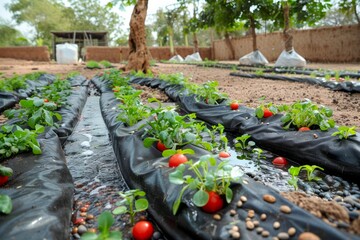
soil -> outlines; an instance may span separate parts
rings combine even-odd
[[[324,105],[331,108],[334,112],[334,118],[338,126],[339,125],[355,126],[360,130],[360,119],[358,115],[360,111],[360,93],[351,93],[335,91],[319,86],[303,83],[283,81],[278,81],[262,79],[254,79],[230,76],[231,69],[207,68],[190,65],[168,64],[158,63],[151,70],[156,74],[163,73],[168,74],[181,72],[186,76],[190,78],[192,82],[201,83],[208,81],[219,81],[219,90],[228,94],[231,99],[238,100],[243,104],[249,107],[257,107],[260,103],[259,99],[264,96],[266,97],[265,102],[271,102],[275,104],[289,104],[306,98],[311,100],[315,103]],[[60,65],[54,62],[39,62],[9,59],[0,59],[0,71],[4,77],[11,77],[14,73],[23,74],[38,71],[44,71],[48,73],[66,75],[71,72],[75,71],[79,72],[84,76],[90,79],[98,73],[104,71],[103,69],[97,70],[86,69],[84,63],[69,65]],[[358,71],[360,68],[360,64],[316,64],[307,64],[307,68],[320,68],[324,70],[339,70]],[[117,68],[125,66],[122,64],[113,64]],[[237,64],[237,62],[225,62],[228,63]]]

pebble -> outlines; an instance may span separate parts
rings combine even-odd
[[[337,202],[342,202],[343,201],[343,197],[337,195],[335,196],[334,196],[333,200]]]
[[[324,184],[323,184],[319,186],[321,187],[321,189],[326,192],[330,190],[329,186]]]
[[[263,221],[265,221],[267,219],[267,215],[264,213],[260,215],[260,219]]]
[[[79,225],[78,229],[78,233],[81,235],[86,232],[87,232],[87,228],[83,225]]]
[[[243,204],[241,200],[240,199],[237,203],[237,207],[242,207]]]
[[[280,223],[276,221],[276,222],[273,223],[274,230],[275,229],[281,228],[280,227]]]
[[[234,239],[240,239],[241,236],[240,232],[236,231],[231,233],[231,237]]]
[[[248,216],[249,218],[253,218],[255,215],[255,211],[253,210],[249,210],[248,212]]]
[[[285,232],[282,232],[278,233],[277,237],[281,240],[285,240],[289,239],[289,234]]]
[[[287,214],[290,214],[292,210],[291,209],[289,206],[285,205],[281,205],[280,207],[280,211]]]
[[[350,211],[349,214],[350,219],[353,220],[357,219],[359,216],[359,212],[354,211]]]
[[[288,235],[290,236],[294,236],[296,233],[296,229],[294,227],[290,227],[288,230]]]
[[[266,231],[264,231],[261,233],[262,237],[268,237],[270,234],[270,232],[265,230]]]
[[[347,223],[342,221],[338,221],[340,222],[337,222],[336,226],[339,228],[348,228],[351,226]]]
[[[74,236],[73,237],[76,239],[80,239],[81,238],[79,234],[77,233],[72,235]]]
[[[157,240],[161,238],[162,236],[162,235],[159,231],[155,231],[153,234],[152,238],[155,240]]]
[[[236,214],[236,210],[233,209],[232,208],[229,212],[231,216],[235,216]]]
[[[237,226],[232,226],[231,230],[234,231],[239,231],[239,227]]]
[[[257,220],[253,221],[254,226],[257,227],[258,227],[260,223],[258,222],[260,221],[255,221]]]
[[[72,234],[76,234],[78,231],[78,227],[73,227],[72,230]]]
[[[260,234],[262,233],[264,229],[261,227],[257,227],[256,230],[257,233]]]
[[[324,178],[324,182],[325,180],[328,184],[332,185],[334,182],[334,180],[332,176],[330,175],[326,175]]]
[[[87,214],[86,217],[87,220],[91,220],[94,219],[94,215],[92,214]]]
[[[247,197],[245,196],[241,196],[240,199],[242,202],[246,202],[247,201]]]
[[[255,226],[254,226],[253,222],[249,221],[247,221],[246,224],[246,228],[250,230],[253,230]]]
[[[272,195],[268,194],[264,194],[266,195],[263,195],[263,200],[269,203],[275,203],[276,202],[276,198]]]
[[[313,233],[309,232],[304,232],[300,234],[298,238],[298,240],[321,240],[320,237],[319,237]]]
[[[221,220],[221,215],[219,214],[214,214],[213,217],[214,220]]]

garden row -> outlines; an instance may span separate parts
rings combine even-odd
[[[219,156],[219,152],[228,150],[227,144],[234,147],[249,144],[246,137],[242,143],[241,136],[234,145],[227,140],[224,131],[243,136],[247,133],[257,146],[300,163],[307,164],[314,164],[324,167],[326,170],[356,181],[356,177],[359,173],[359,139],[356,133],[350,131],[348,136],[333,129],[334,125],[326,109],[318,126],[312,126],[312,130],[304,132],[294,131],[298,127],[293,121],[287,120],[290,130],[283,129],[285,115],[277,114],[265,117],[265,107],[255,110],[242,106],[236,111],[231,110],[223,95],[214,91],[216,84],[212,83],[204,84],[202,90],[193,85],[187,83],[185,79],[179,75],[168,76],[161,79],[149,78],[145,76],[128,78],[119,76],[115,71],[91,79],[101,92],[101,111],[109,131],[115,153],[125,179],[131,188],[146,191],[149,202],[149,211],[166,235],[173,239],[223,239],[232,238],[259,239],[270,236],[299,236],[304,232],[313,232],[322,239],[359,238],[328,225],[319,219],[288,201],[276,191],[245,176],[235,162]],[[129,87],[130,82],[164,90],[169,97],[179,105],[178,111],[164,108],[151,109],[134,99],[140,93],[132,92]],[[206,206],[214,193],[223,194],[226,203],[220,210],[208,211]],[[177,160],[178,164],[174,164],[171,159],[178,154],[190,154],[189,161]],[[315,107],[308,102],[300,103],[296,105]],[[336,135],[341,135],[343,139],[339,139]],[[191,94],[196,91],[197,95]]]
[[[1,81],[6,87],[2,89],[0,101],[0,112],[9,119],[1,124],[0,139],[1,150],[0,155],[2,174],[7,179],[2,184],[0,191],[1,200],[0,205],[0,233],[3,239],[25,239],[30,236],[35,239],[68,239],[70,219],[72,212],[73,192],[74,188],[72,178],[66,165],[66,161],[62,146],[75,127],[87,98],[88,82],[84,77],[76,75],[68,76],[67,80],[62,80],[53,75],[45,74],[40,74],[30,80],[26,77],[19,76]],[[15,107],[16,103],[20,107]]]

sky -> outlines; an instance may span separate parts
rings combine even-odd
[[[11,2],[11,0],[0,0],[0,18],[1,18],[7,21],[10,21],[14,24],[15,28],[19,30],[25,37],[30,38],[31,38],[33,34],[33,30],[32,29],[29,25],[25,24],[18,25],[14,23],[16,21],[11,21],[11,19],[12,15],[5,7],[5,5]],[[177,0],[161,0],[161,4],[159,4],[160,0],[149,0],[148,10],[146,22],[152,21],[151,20],[151,16],[155,14],[158,9],[163,8],[163,10],[166,6],[171,5],[177,3]],[[129,25],[130,19],[132,13],[133,7],[127,7],[126,6],[125,11],[121,11],[116,5],[113,10],[118,13],[123,18],[124,26],[127,29]],[[110,0],[99,0],[102,5],[106,5]],[[66,5],[67,4],[67,0],[62,0],[64,1]]]

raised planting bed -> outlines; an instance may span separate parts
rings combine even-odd
[[[140,127],[160,117],[160,112],[155,118],[151,116],[140,121],[131,126],[117,118],[122,113],[124,102],[115,97],[112,84],[114,79],[104,79],[100,76],[92,79],[101,92],[101,111],[109,131],[115,153],[125,180],[131,188],[140,189],[146,192],[149,203],[148,211],[167,236],[172,239],[229,239],[233,238],[250,239],[261,239],[271,236],[298,238],[303,232],[311,232],[323,239],[358,239],[359,237],[341,229],[341,224],[333,222],[337,227],[331,226],[312,214],[297,206],[282,196],[275,190],[255,181],[250,177],[243,174],[242,181],[230,184],[233,194],[230,202],[214,214],[207,213],[195,206],[193,196],[196,191],[186,190],[180,202],[176,215],[172,214],[174,203],[183,187],[171,183],[169,176],[174,176],[174,169],[168,167],[168,157],[162,155],[155,145],[147,148],[143,145],[148,132]],[[163,89],[171,99],[178,103],[180,113],[196,113],[196,118],[204,121],[211,126],[222,124],[228,132],[236,136],[248,133],[257,146],[268,150],[274,154],[283,156],[301,164],[318,164],[334,174],[350,179],[356,179],[359,169],[359,148],[359,140],[357,136],[351,138],[350,143],[340,144],[336,137],[329,138],[332,132],[325,133],[318,130],[314,130],[303,135],[296,131],[287,131],[282,128],[279,119],[280,115],[259,120],[255,115],[255,110],[246,107],[242,107],[236,111],[231,110],[227,102],[211,105],[201,102],[195,95],[189,95],[189,90],[181,91],[184,87],[180,85],[157,79],[140,77],[131,79],[130,83],[135,83]],[[189,157],[195,162],[214,153],[192,144],[186,144],[181,149],[191,149],[195,153]],[[346,160],[337,153],[350,147],[351,151],[344,151],[353,155]],[[220,165],[224,160],[216,155],[212,158]],[[336,144],[337,149],[325,148],[329,143]],[[351,192],[357,191],[358,185],[351,183]],[[234,168],[237,164],[236,158],[229,161]],[[235,172],[241,173],[241,165]],[[184,171],[194,177],[190,170]],[[331,178],[327,177],[326,183],[330,182]],[[319,137],[314,139],[314,133]]]
[[[0,232],[3,239],[24,239],[30,237],[36,239],[67,239],[69,235],[69,228],[72,211],[73,193],[74,188],[72,178],[67,167],[62,145],[72,131],[78,120],[87,97],[88,82],[84,77],[78,76],[70,77],[66,80],[57,80],[55,76],[46,74],[34,80],[34,84],[26,83],[30,87],[18,92],[12,91],[8,94],[18,96],[15,103],[19,103],[19,108],[9,109],[5,112],[0,112],[12,118],[1,124],[1,143],[6,152],[1,152],[1,165],[12,169],[13,174],[9,177],[9,181],[3,184],[0,189],[2,200],[6,199],[6,203],[1,202],[2,210],[0,217]],[[52,89],[52,85],[57,86]],[[7,104],[6,108],[11,107]],[[11,147],[7,142],[11,143]]]

